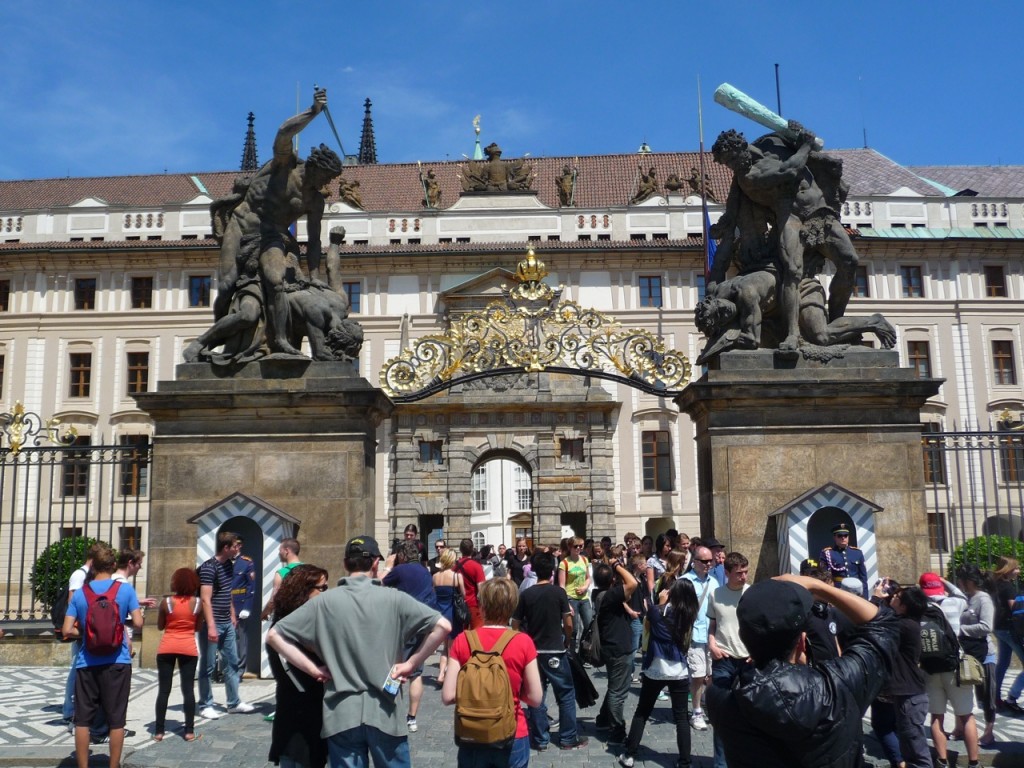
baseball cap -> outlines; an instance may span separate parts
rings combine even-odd
[[[841,581],[839,586],[842,590],[859,596],[863,594],[863,589],[864,585],[860,579],[853,577],[844,577]]]
[[[346,546],[345,555],[346,558],[353,558],[365,556],[374,557],[382,557],[379,547],[375,539],[367,535],[360,535],[349,540]]]
[[[935,572],[924,572],[919,579],[919,585],[924,593],[928,596],[937,596],[945,594],[945,587],[940,577]]]
[[[813,603],[811,593],[804,587],[788,582],[771,579],[754,584],[742,595],[737,609],[741,638],[748,648],[774,645],[778,639],[794,637],[805,628]]]

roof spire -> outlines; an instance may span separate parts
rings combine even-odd
[[[372,104],[370,99],[366,98],[364,105],[365,109],[362,130],[358,155],[358,164],[377,164],[377,157],[373,125],[371,111]]]
[[[475,142],[473,156],[473,160],[483,160],[484,155],[483,154],[480,141],[480,136],[481,130],[480,123],[481,117],[480,115],[476,115],[473,121],[475,136]]]
[[[248,112],[248,126],[245,139],[241,164],[241,171],[246,172],[250,172],[258,170],[259,166],[257,156],[256,142],[254,128],[254,113]]]

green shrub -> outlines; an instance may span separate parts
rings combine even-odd
[[[66,592],[69,579],[72,573],[83,564],[87,551],[95,542],[93,538],[73,536],[59,540],[46,547],[37,559],[29,576],[34,600],[45,605],[48,611]]]
[[[1020,542],[1006,536],[990,535],[969,539],[955,549],[949,564],[947,576],[950,581],[954,581],[954,575],[958,567],[966,563],[975,564],[983,570],[991,570],[995,568],[1000,557],[1012,557],[1024,562],[1024,542]]]

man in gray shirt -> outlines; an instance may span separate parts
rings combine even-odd
[[[403,683],[450,633],[450,624],[438,612],[402,592],[383,587],[375,575],[381,555],[375,539],[361,535],[347,542],[344,564],[350,575],[338,581],[338,587],[307,603],[269,629],[267,641],[289,664],[325,683],[322,735],[327,739],[331,766],[349,764],[355,759],[365,765],[371,754],[376,767],[400,768],[411,765],[405,724],[400,720],[394,695],[382,689],[389,674]],[[414,653],[405,660],[404,644],[418,635],[426,636]],[[324,661],[318,667],[302,649],[311,649]]]

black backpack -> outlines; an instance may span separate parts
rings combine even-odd
[[[582,661],[594,667],[600,667],[604,665],[604,661],[602,657],[602,646],[598,622],[598,616],[602,599],[605,594],[601,594],[594,603],[594,615],[589,625],[584,629],[579,646],[579,656]]]
[[[919,666],[928,674],[934,674],[955,671],[958,667],[961,650],[957,637],[938,604],[929,603],[920,621],[922,646]]]

